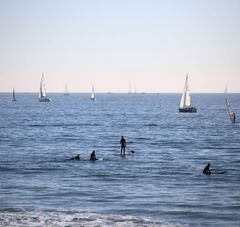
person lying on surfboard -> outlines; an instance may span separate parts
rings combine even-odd
[[[70,159],[71,160],[80,160],[81,159],[79,153],[78,155]]]
[[[93,161],[98,160],[96,156],[95,151],[93,150],[90,156],[90,160]]]
[[[207,175],[211,175],[210,165],[211,165],[209,162],[205,168],[204,167],[203,174]]]

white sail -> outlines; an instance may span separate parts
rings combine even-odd
[[[69,95],[68,89],[68,85],[66,83],[65,85],[65,91],[64,95],[67,96]]]
[[[94,86],[92,86],[92,89],[91,100],[96,100],[95,94],[94,91]]]
[[[46,90],[44,80],[44,75],[42,72],[42,76],[40,84],[40,89],[39,98],[43,98],[46,97]]]
[[[45,84],[44,81],[44,75],[42,72],[42,76],[40,84],[39,99],[40,102],[49,102],[51,101],[50,98],[47,97]]]
[[[131,84],[129,84],[129,89],[128,94],[132,94],[132,91]]]
[[[191,101],[190,92],[188,84],[188,75],[187,73],[186,78],[183,91],[181,100],[180,104],[180,108],[187,108],[191,106]]]
[[[224,92],[225,96],[228,92],[228,88],[226,84]]]
[[[225,97],[226,104],[228,111],[229,117],[232,123],[235,123],[235,116],[236,118],[235,113],[232,108],[230,101],[226,98]]]

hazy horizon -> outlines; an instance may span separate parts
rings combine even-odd
[[[124,93],[132,91],[151,93],[182,93],[186,74],[189,74],[190,89],[191,93],[223,93],[227,85],[229,93],[240,93],[240,43],[240,1],[234,0],[212,0],[192,1],[188,0],[178,1],[171,0],[167,1],[147,0],[118,1],[56,0],[49,1],[13,0],[0,0],[0,27],[1,31],[0,42],[0,92],[11,92],[14,87],[17,92],[38,92],[42,72],[44,72],[47,92],[63,92],[66,82],[70,93],[90,93],[92,84],[94,84],[95,92],[103,92]]]

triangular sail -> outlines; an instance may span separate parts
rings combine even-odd
[[[68,85],[66,83],[65,86],[65,91],[64,95],[67,95],[65,96],[69,95],[68,89]]]
[[[39,99],[40,102],[50,102],[51,100],[51,99],[47,97],[45,84],[44,81],[44,75],[42,72],[42,76],[40,84]]]
[[[93,100],[97,99],[95,97],[94,89],[94,86],[92,86],[92,90],[91,99]]]
[[[187,108],[191,106],[191,101],[190,92],[188,84],[188,75],[187,73],[186,78],[183,91],[181,100],[180,104],[180,108]]]
[[[232,123],[235,123],[235,113],[232,108],[230,101],[226,98],[225,99],[225,100],[228,111],[229,116]]]
[[[226,84],[224,92],[225,96],[228,92],[228,88]]]
[[[42,72],[42,76],[40,84],[40,89],[39,98],[43,98],[47,97],[46,93],[46,89],[44,81],[44,75]]]

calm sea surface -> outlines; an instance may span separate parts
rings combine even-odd
[[[178,108],[181,94],[96,94],[97,100],[92,102],[89,94],[73,94],[66,96],[59,94],[49,94],[52,103],[40,103],[36,94],[16,94],[17,102],[11,102],[11,94],[1,93],[0,99],[0,226],[197,226],[240,226],[240,94],[228,94],[237,116],[236,124],[230,123],[222,94],[193,94],[192,99],[198,108],[198,114],[178,114]],[[128,151],[125,158],[120,157],[119,143],[121,135],[125,136],[128,146],[134,153]],[[212,176],[204,176],[201,171],[209,161],[212,166]],[[90,162],[89,157],[92,150],[96,150],[98,161]],[[84,160],[78,161],[68,160],[79,153]]]

